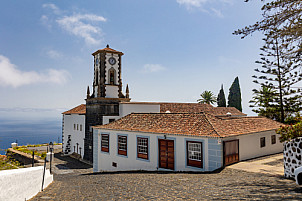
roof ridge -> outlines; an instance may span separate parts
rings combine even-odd
[[[208,115],[210,115],[206,113],[202,114],[205,116],[206,121],[208,121],[210,125],[211,125],[213,129],[216,133],[218,136],[222,137],[217,131],[213,125],[209,120],[207,116]],[[216,118],[215,115],[214,118]]]

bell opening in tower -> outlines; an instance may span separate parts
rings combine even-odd
[[[115,85],[115,81],[114,76],[115,78],[115,74],[114,70],[110,70],[110,75],[109,73],[110,79],[109,77],[110,83],[110,85]]]

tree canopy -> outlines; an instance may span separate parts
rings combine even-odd
[[[301,65],[301,60],[288,56],[286,52],[291,51],[288,46],[284,46],[284,40],[279,38],[271,32],[272,33],[265,34],[265,39],[264,37],[265,45],[260,49],[262,50],[261,57],[260,61],[255,62],[261,65],[261,69],[256,68],[255,70],[259,75],[255,75],[252,77],[256,79],[253,81],[261,86],[262,90],[258,90],[254,89],[256,96],[253,98],[259,98],[259,96],[266,97],[270,96],[270,103],[264,102],[268,100],[261,99],[262,102],[253,102],[259,105],[258,106],[266,108],[268,112],[274,112],[279,115],[273,117],[273,119],[281,122],[285,122],[286,117],[291,115],[301,110],[301,94],[299,88],[295,88],[296,84],[302,80],[302,74],[298,72]],[[261,110],[259,113],[266,110]]]
[[[285,122],[286,118],[291,116],[296,113],[301,111],[301,87],[297,86],[297,83],[301,81],[302,73],[301,69],[302,53],[302,0],[272,0],[268,2],[261,0],[265,3],[261,9],[263,11],[261,20],[253,24],[237,30],[232,34],[239,35],[243,38],[253,33],[258,31],[263,33],[265,44],[261,49],[261,59],[255,63],[261,64],[261,69],[255,69],[258,75],[252,76],[255,78],[254,82],[260,85],[261,89],[254,89],[254,96],[252,102],[254,106],[261,109],[257,110],[259,115],[267,115],[271,112],[275,113],[274,118],[279,121]],[[268,95],[264,93],[271,93],[271,105],[266,105],[257,101]],[[264,90],[262,89],[270,89],[270,91]],[[247,2],[251,0],[244,0]]]
[[[234,107],[238,109],[240,111],[242,111],[241,96],[241,94],[239,82],[239,78],[237,77],[236,77],[229,90],[228,101],[228,107]]]
[[[217,98],[217,107],[226,107],[226,101],[224,92],[223,87],[223,85],[222,85]]]
[[[201,95],[200,93],[201,98],[196,101],[199,103],[203,103],[212,104],[216,102],[216,98],[213,93],[214,92],[208,91],[204,91]]]
[[[240,35],[244,38],[249,35],[257,31],[268,33],[273,29],[277,29],[277,32],[280,38],[289,39],[291,43],[297,43],[298,45],[296,49],[297,52],[301,52],[302,32],[302,0],[272,0],[272,1],[265,3],[261,9],[263,12],[261,20],[252,25],[247,26],[234,32],[235,35]],[[244,0],[247,2],[250,0]]]

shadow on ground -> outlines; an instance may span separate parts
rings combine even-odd
[[[56,153],[54,157],[55,157],[55,166],[59,169],[88,169],[92,168],[92,166],[82,162],[76,159],[72,158],[68,156],[64,156],[60,153]]]

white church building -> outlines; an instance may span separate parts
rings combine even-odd
[[[283,148],[275,131],[281,124],[266,118],[260,117],[250,117],[233,107],[214,107],[208,104],[190,103],[137,102],[131,102],[128,85],[126,89],[126,95],[122,94],[121,63],[122,53],[111,48],[107,47],[93,53],[94,59],[94,80],[91,94],[88,86],[86,104],[82,104],[63,113],[62,129],[63,153],[67,155],[74,153],[80,154],[81,158],[93,164],[94,172],[106,171],[151,170],[198,171],[212,171],[232,163],[260,156],[281,152]]]

